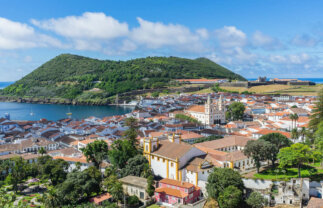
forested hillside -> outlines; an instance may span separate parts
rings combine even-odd
[[[243,77],[205,58],[199,58],[194,60],[175,57],[152,57],[142,58],[126,61],[112,61],[108,60],[104,61],[75,55],[66,54],[62,54],[47,62],[15,83],[9,86],[2,91],[3,95],[30,97],[65,98],[73,99],[78,98],[82,99],[101,98],[106,98],[114,95],[120,93],[138,89],[158,88],[169,85],[170,80],[186,78],[226,78],[244,80]]]

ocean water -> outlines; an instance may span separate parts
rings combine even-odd
[[[0,117],[4,117],[5,113],[10,113],[11,120],[38,120],[43,118],[54,121],[64,118],[66,118],[69,116],[65,113],[71,112],[72,114],[71,118],[76,119],[83,119],[88,117],[93,116],[101,118],[108,116],[119,115],[125,114],[130,112],[135,108],[128,106],[93,106],[75,105],[77,106],[69,105],[43,104],[18,103],[0,102]]]
[[[311,81],[316,83],[317,84],[323,84],[323,78],[295,78],[302,81]],[[253,81],[257,80],[257,78],[248,78],[248,81]],[[269,80],[272,78],[267,78],[267,80]]]
[[[0,89],[2,89],[10,85],[11,84],[15,83],[13,82],[0,82]]]

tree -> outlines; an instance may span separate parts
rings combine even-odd
[[[239,102],[233,102],[233,103],[229,105],[227,109],[226,116],[229,120],[234,120],[232,121],[238,120],[242,120],[243,118],[244,113],[245,109],[245,107],[243,103]]]
[[[98,170],[95,166],[91,166],[84,170],[86,173],[98,183],[100,184],[102,180],[102,175],[100,171],[101,170]]]
[[[137,119],[133,117],[128,117],[130,118],[126,118],[125,121],[125,126],[129,127],[130,128],[137,129],[138,127],[138,121]]]
[[[109,192],[116,201],[120,201],[122,199],[123,195],[123,191],[122,184],[117,178],[115,175],[112,175],[110,176],[104,180],[103,185],[106,187],[108,194]]]
[[[259,138],[259,140],[263,140],[268,142],[273,145],[275,145],[269,151],[265,151],[268,153],[267,158],[267,159],[271,160],[273,168],[275,166],[275,162],[277,159],[277,155],[279,152],[279,151],[281,148],[290,146],[292,143],[287,137],[279,133],[271,133],[269,134],[263,135],[263,136]]]
[[[291,147],[286,147],[281,149],[278,155],[278,158],[280,163],[279,167],[284,168],[288,166],[297,166],[298,170],[298,177],[301,177],[301,168],[304,163],[308,163],[313,157],[313,155],[312,151],[308,145],[306,145],[299,143],[297,143],[290,146]]]
[[[99,193],[100,189],[100,185],[98,181],[97,181],[92,177],[91,177],[87,171],[75,171],[69,173],[65,181],[57,186],[57,193],[59,198],[63,203],[64,204],[77,204],[81,201],[88,199],[92,194],[93,193]]]
[[[314,135],[315,136],[314,145],[315,150],[319,152],[322,156],[323,154],[323,121],[321,121],[318,126],[316,131]],[[321,158],[321,166],[323,166],[323,158]]]
[[[66,178],[68,172],[69,164],[69,163],[61,159],[58,159],[54,160],[49,156],[43,156],[39,158],[37,162],[39,166],[39,170],[41,174],[42,177],[46,179],[50,179],[52,183],[54,186],[58,184],[63,182]]]
[[[40,153],[41,155],[42,156],[47,153],[45,149],[43,148],[45,147],[41,147],[38,151],[39,155]]]
[[[151,198],[154,194],[155,190],[154,184],[155,184],[154,178],[151,174],[147,179],[147,189],[146,191]]]
[[[291,125],[292,130],[294,128],[296,128],[296,122],[298,119],[299,118],[297,114],[296,113],[294,114],[290,114],[289,117],[290,118],[292,122],[292,127]]]
[[[262,208],[266,206],[267,204],[268,206],[268,200],[263,197],[260,193],[256,192],[252,192],[246,201],[247,204],[252,208]]]
[[[220,207],[221,208],[238,208],[242,200],[242,191],[236,187],[231,185],[227,187],[219,194],[218,202]]]
[[[128,140],[115,140],[111,146],[111,149],[108,154],[110,162],[116,167],[120,169],[124,168],[126,164],[127,161],[131,158],[137,155],[138,153],[132,142]]]
[[[299,133],[302,138],[303,143],[305,140],[305,136],[307,132],[305,127],[302,127]]]
[[[143,155],[139,155],[139,154],[134,157],[129,159],[127,162],[127,164],[125,166],[121,171],[121,175],[124,177],[130,175],[141,177],[148,177],[148,174],[151,172],[150,169],[148,161]]]
[[[312,112],[312,115],[310,117],[311,119],[309,123],[309,127],[314,131],[316,131],[321,121],[323,121],[323,90],[322,88],[318,94],[318,99],[316,103],[315,107]]]
[[[9,183],[13,185],[13,190],[17,193],[18,188],[18,184],[22,182],[23,179],[25,179],[27,170],[27,162],[21,157],[15,157],[11,159],[12,164],[11,167],[10,172],[6,179]]]
[[[108,158],[108,146],[106,142],[102,140],[97,140],[93,142],[88,144],[87,145],[85,148],[81,148],[81,150],[86,158],[88,162],[93,162],[96,168],[97,167],[99,169],[102,162]]]
[[[160,94],[158,91],[154,91],[156,92],[151,93],[151,96],[155,98],[159,97],[159,93]]]
[[[129,129],[126,130],[124,136],[134,144],[138,143],[137,142],[136,137],[137,139],[138,133],[137,134],[138,124],[138,120],[133,117],[130,117],[125,119],[125,127],[126,125]]]
[[[226,168],[214,168],[212,173],[208,176],[206,187],[207,192],[209,197],[213,198],[213,199],[217,200],[221,192],[223,192],[225,188],[230,187],[228,186],[233,186],[237,188],[242,191],[244,188],[243,182],[241,178],[240,174],[232,169]]]
[[[184,114],[177,114],[176,113],[175,118],[183,121],[193,122],[192,123],[200,124],[200,122],[196,119],[191,117]]]
[[[291,135],[291,136],[294,141],[295,142],[299,137],[299,133],[297,129],[298,128],[294,128],[293,130],[292,128]]]
[[[11,167],[13,164],[10,159],[5,159],[7,160],[0,160],[0,170],[1,178],[4,179],[9,175],[9,170],[10,172]]]
[[[57,193],[57,190],[53,188],[51,188],[47,191],[48,192],[43,194],[42,200],[46,208],[52,208],[61,207],[62,203],[63,204]]]
[[[248,157],[252,157],[255,163],[257,169],[257,173],[259,173],[259,170],[261,165],[261,161],[263,161],[267,159],[269,159],[269,154],[270,156],[271,151],[275,151],[275,146],[264,140],[263,140],[257,139],[259,140],[252,140],[248,141],[243,151],[244,154]]]
[[[0,191],[0,207],[4,208],[8,208],[12,207],[12,203],[16,200],[16,196],[13,192],[9,193],[4,189],[1,188]]]

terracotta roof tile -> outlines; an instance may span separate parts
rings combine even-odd
[[[161,180],[160,179],[159,183],[162,183],[175,186],[185,188],[189,188],[194,187],[194,185],[190,183],[181,181],[179,181],[171,179],[166,178]]]

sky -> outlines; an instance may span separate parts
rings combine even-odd
[[[70,53],[105,60],[126,60],[149,56],[175,56],[191,58],[205,57],[247,78],[254,78],[261,76],[287,78],[323,78],[323,1],[311,0],[245,0],[241,1],[235,0],[122,0],[115,1],[103,0],[53,0],[49,1],[39,0],[11,0],[1,2],[0,11],[0,81],[15,81],[26,75],[47,61],[62,53]]]

